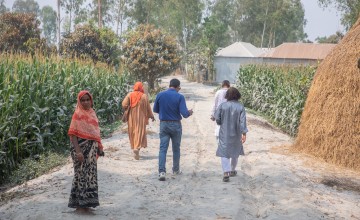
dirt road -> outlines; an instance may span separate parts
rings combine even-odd
[[[275,129],[258,116],[247,114],[249,131],[245,145],[246,156],[240,159],[238,176],[232,177],[229,183],[222,182],[222,172],[219,158],[215,157],[216,145],[214,134],[214,123],[209,119],[213,100],[215,87],[189,82],[178,76],[181,81],[182,92],[186,97],[188,108],[194,109],[194,115],[182,121],[183,129],[183,137],[181,147],[181,163],[182,175],[173,177],[169,174],[165,182],[158,181],[157,174],[159,140],[158,135],[159,121],[150,124],[148,128],[148,148],[141,151],[140,161],[133,160],[124,126],[110,138],[104,140],[106,157],[98,159],[99,188],[100,206],[90,215],[78,215],[67,207],[73,173],[72,162],[54,172],[31,181],[24,185],[13,188],[8,192],[23,191],[23,197],[15,199],[0,207],[0,219],[37,219],[145,219],[302,219],[360,219],[360,192],[349,191],[336,187],[330,187],[320,183],[329,176],[359,180],[359,174],[337,168],[300,155],[288,154],[285,147],[278,147],[291,143],[291,138]],[[171,171],[172,161],[172,152],[170,147],[167,159],[167,169]],[[163,86],[168,85],[170,77],[163,78]]]

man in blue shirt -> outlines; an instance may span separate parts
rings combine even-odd
[[[176,175],[181,173],[179,164],[180,162],[180,148],[182,132],[182,128],[181,121],[182,117],[187,118],[194,113],[192,110],[188,110],[186,104],[185,99],[183,95],[178,93],[181,88],[180,85],[180,81],[177,79],[172,79],[170,82],[169,89],[165,91],[159,93],[156,97],[153,108],[153,112],[158,113],[160,121],[160,139],[159,162],[159,181],[165,181],[166,177],[166,156],[169,144],[170,138],[172,142],[173,160],[173,165],[172,172]]]

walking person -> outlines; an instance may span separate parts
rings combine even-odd
[[[211,120],[214,121],[215,121],[215,114],[216,110],[222,103],[227,101],[225,97],[227,91],[230,86],[230,82],[228,80],[224,80],[221,85],[221,89],[218,90],[215,94],[215,99],[211,114]],[[220,125],[217,125],[216,123],[215,132],[216,139],[218,142],[219,135]]]
[[[248,131],[246,124],[246,114],[244,106],[238,101],[241,97],[240,93],[235,87],[230,87],[227,91],[225,97],[227,101],[221,104],[216,111],[215,116],[216,123],[220,126],[218,146],[216,153],[216,156],[221,157],[221,162],[224,175],[223,180],[224,182],[228,182],[231,176],[235,176],[237,173],[236,168],[238,161],[239,156],[244,154],[243,144],[246,140],[246,134]]]
[[[134,155],[134,159],[139,160],[140,156],[139,152],[141,148],[147,148],[147,142],[146,127],[149,123],[149,117],[155,122],[154,114],[153,116],[148,98],[146,94],[144,94],[143,84],[140,82],[136,82],[133,88],[133,92],[128,93],[122,102],[122,107],[125,109],[130,108],[127,122],[128,126],[128,134],[130,142],[130,146],[133,151]]]
[[[193,114],[193,110],[188,110],[186,104],[185,99],[183,95],[178,93],[181,88],[180,85],[180,81],[177,79],[171,79],[170,82],[169,89],[165,91],[159,93],[156,97],[153,108],[153,112],[158,113],[160,121],[160,133],[159,166],[158,170],[159,174],[159,181],[166,181],[166,157],[170,139],[172,143],[173,159],[173,165],[172,170],[174,175],[180,174],[180,148],[182,132],[182,128],[181,121],[182,117],[187,118]]]
[[[77,95],[77,103],[75,111],[73,115],[68,133],[71,143],[71,156],[73,161],[74,171],[74,178],[72,184],[71,192],[69,200],[68,207],[72,208],[76,208],[77,211],[84,212],[90,211],[90,208],[94,208],[99,205],[98,193],[97,170],[97,156],[103,156],[103,148],[101,141],[98,119],[94,110],[93,109],[93,99],[91,95],[88,91],[84,90]]]

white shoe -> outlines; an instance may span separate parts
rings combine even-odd
[[[161,181],[165,181],[166,179],[166,173],[164,172],[160,172],[159,175],[159,180]]]

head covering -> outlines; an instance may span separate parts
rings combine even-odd
[[[85,139],[94,140],[98,142],[100,147],[98,148],[103,149],[101,142],[100,131],[98,120],[98,119],[94,110],[92,107],[93,105],[93,99],[91,94],[86,90],[82,90],[84,91],[80,91],[77,97],[77,103],[76,108],[71,121],[70,127],[68,131],[68,135],[72,135]],[[87,110],[85,110],[81,104],[81,99],[85,94],[89,95],[91,102],[91,108]]]
[[[134,86],[134,90],[130,95],[130,104],[131,108],[135,107],[140,100],[142,95],[144,94],[143,85],[141,82],[136,82]]]

